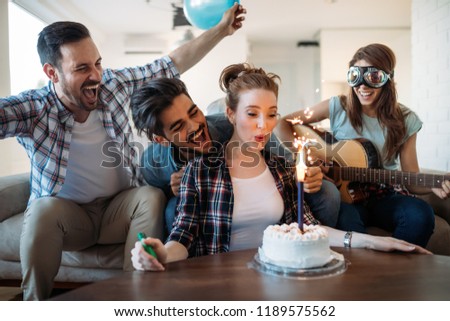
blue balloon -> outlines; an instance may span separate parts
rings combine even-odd
[[[232,7],[235,2],[239,3],[239,0],[185,0],[183,8],[184,9],[184,13],[187,19],[192,25],[204,30],[209,29],[218,24],[222,18],[225,11]]]

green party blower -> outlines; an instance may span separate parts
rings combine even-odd
[[[145,233],[140,232],[137,236],[139,241],[140,241],[142,245],[146,252],[156,258],[157,258],[157,256],[153,248],[149,245],[144,242],[147,236],[146,237]]]

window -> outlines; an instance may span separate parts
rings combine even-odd
[[[8,3],[9,39],[9,43],[11,94],[14,95],[28,89],[39,88],[45,85],[47,81],[42,69],[36,47],[38,35],[45,25],[44,23],[15,4],[11,2]],[[0,176],[3,176],[27,172],[30,170],[30,163],[23,147],[13,138],[0,140]]]
[[[47,78],[43,72],[40,62],[36,47],[39,32],[44,28],[45,24],[40,20],[12,2],[9,2],[9,39],[11,90],[11,94],[15,95],[27,89],[39,88],[43,86],[47,83]]]

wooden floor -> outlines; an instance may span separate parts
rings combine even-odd
[[[23,300],[22,295],[22,291],[20,287],[0,287],[0,301],[21,301]],[[71,290],[73,288],[54,288],[52,292],[51,297],[64,293]]]
[[[22,300],[21,294],[22,292],[21,288],[15,287],[0,287],[0,301],[21,300]]]

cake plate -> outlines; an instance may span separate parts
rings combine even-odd
[[[304,269],[286,267],[278,266],[272,263],[264,262],[260,259],[259,253],[256,253],[252,261],[248,263],[248,267],[266,274],[288,278],[299,279],[310,279],[330,277],[341,274],[346,271],[348,263],[345,259],[343,255],[330,250],[330,254],[332,258],[328,263],[321,267]]]

